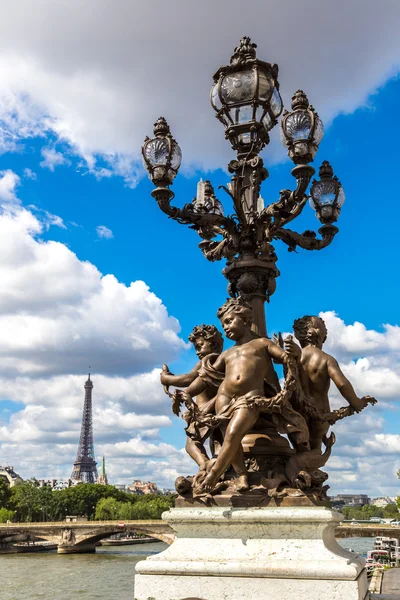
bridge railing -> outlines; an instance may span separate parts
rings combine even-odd
[[[108,526],[106,525],[123,527],[126,525],[140,525],[144,526],[149,525],[155,525],[159,524],[165,525],[165,521],[160,520],[97,520],[95,521],[59,521],[55,522],[51,521],[35,522],[22,522],[0,523],[0,527],[7,527],[11,528],[16,527],[62,527],[79,526],[83,527],[88,526],[95,526],[97,525]]]

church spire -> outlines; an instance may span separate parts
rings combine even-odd
[[[97,483],[100,484],[104,485],[108,485],[108,478],[106,472],[105,463],[105,459],[104,454],[102,458],[102,463],[99,475],[97,479]]]

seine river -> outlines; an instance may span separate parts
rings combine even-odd
[[[39,554],[13,554],[0,556],[0,571],[1,575],[0,600],[134,600],[134,564],[147,556],[161,551],[167,547],[163,542],[119,547],[106,547],[98,548],[96,554],[58,555],[54,552]],[[342,546],[364,555],[373,547],[374,538],[352,538],[339,541]]]

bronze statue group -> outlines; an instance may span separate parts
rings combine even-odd
[[[161,375],[161,381],[167,394],[172,398],[172,410],[177,416],[185,406],[182,416],[186,423],[186,450],[199,467],[195,476],[179,477],[176,483],[177,492],[184,498],[211,503],[218,497],[256,497],[269,502],[271,498],[304,497],[314,502],[325,501],[328,486],[323,485],[328,475],[320,469],[328,461],[335,438],[333,433],[327,437],[329,427],[339,419],[360,412],[370,403],[375,404],[376,400],[369,396],[359,398],[335,359],[322,350],[328,332],[323,320],[316,316],[305,316],[295,321],[293,327],[294,334],[299,344],[290,335],[285,338],[274,336],[274,340],[256,335],[252,330],[252,308],[246,301],[240,298],[229,298],[217,313],[226,337],[236,343],[223,352],[223,336],[214,325],[197,325],[189,337],[200,360],[189,373],[174,376],[164,364]],[[332,380],[349,406],[331,411],[328,394]],[[283,364],[284,382],[282,388],[273,363]],[[172,394],[168,389],[171,385],[177,388]]]

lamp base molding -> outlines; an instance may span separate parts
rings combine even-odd
[[[252,507],[242,508],[226,507],[176,508],[164,513],[163,518],[176,531],[176,538],[171,546],[159,554],[150,557],[136,565],[134,600],[248,600],[253,597],[262,600],[274,598],[281,600],[368,600],[369,594],[364,560],[355,553],[344,550],[335,540],[334,531],[343,518],[341,514],[323,507]]]

